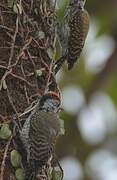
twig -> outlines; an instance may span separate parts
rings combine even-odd
[[[5,72],[1,79],[0,84],[0,91],[2,89],[3,83],[4,82],[6,77],[11,73],[12,69],[10,69],[10,70]]]
[[[48,89],[47,90],[49,83],[52,73],[53,65],[53,59],[52,59],[49,69],[48,76],[45,88],[44,95],[46,93]]]
[[[8,65],[8,69],[10,67],[11,63],[13,57],[14,51],[15,42],[18,31],[18,17],[17,15],[16,23],[16,27],[15,32],[13,38],[13,42],[12,42],[10,55]]]
[[[13,29],[6,27],[8,26],[0,25],[0,28],[11,31],[12,33],[13,31]]]
[[[47,63],[44,63],[46,62],[42,59],[41,52],[39,54],[41,61],[41,62],[45,67],[49,72],[49,67]]]
[[[37,105],[38,102],[37,101],[33,101],[29,107],[27,108],[26,109],[23,113],[18,116],[21,117],[25,115],[33,110],[34,110]],[[35,104],[34,106],[32,105]]]
[[[20,57],[22,57],[22,52],[23,54],[24,50],[26,50],[32,41],[32,37],[30,37],[30,39],[28,41],[21,50],[19,54],[15,63],[10,66],[10,68],[16,66],[19,61]]]
[[[12,42],[14,38],[12,34],[8,32],[5,33],[11,38]],[[11,41],[9,44],[11,45]],[[12,50],[12,45],[11,48]]]
[[[28,55],[28,56],[31,61],[34,68],[34,72],[36,68],[35,69],[35,64],[30,53],[28,49],[26,50]]]
[[[0,13],[1,23],[4,24],[4,20],[2,14],[1,7],[0,9]]]
[[[33,0],[31,0],[31,3],[30,14],[33,8],[33,2],[34,4]]]
[[[12,136],[11,136],[7,143],[6,147],[5,148],[4,154],[1,166],[1,171],[0,180],[4,180],[4,176],[5,166],[7,155],[8,149],[10,145],[12,138]]]
[[[8,68],[2,65],[0,65],[1,70],[2,69],[4,69],[8,70]]]
[[[16,78],[22,81],[23,81],[28,85],[32,87],[36,87],[34,86],[36,85],[32,84],[22,77],[15,74],[11,72],[10,75],[11,75]]]
[[[41,46],[33,37],[33,40],[38,47],[39,48],[45,50],[43,49],[47,49],[48,45],[48,37],[44,46]]]
[[[19,130],[20,132],[21,127],[22,127],[20,123],[19,115],[12,100],[12,96],[11,98],[10,93],[7,87],[7,94],[10,104],[14,111],[17,117],[18,121],[17,122]]]
[[[26,84],[24,84],[24,88],[26,99],[29,106],[30,103],[27,90]],[[26,76],[23,68],[23,64],[21,62],[21,68],[24,78],[26,78]]]

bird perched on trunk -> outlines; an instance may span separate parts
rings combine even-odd
[[[84,9],[85,1],[86,0],[70,0],[69,3],[67,10],[65,13],[65,15],[64,19],[62,23],[58,25],[58,33],[62,47],[63,51],[62,56],[55,64],[55,72],[56,74],[66,59],[68,66],[68,70],[72,69],[72,68],[74,64],[80,56],[81,53],[83,48],[88,31],[89,27],[89,17],[88,12]]]
[[[60,106],[60,98],[53,92],[48,92],[47,94],[43,95],[41,99],[39,101],[35,109],[31,114],[26,120],[23,126],[23,128],[20,134],[21,141],[22,141],[27,153],[27,167],[25,170],[25,180],[30,180],[35,179],[37,174],[47,163],[52,157],[54,149],[54,146],[60,131],[60,124],[58,114],[57,114],[59,110]]]

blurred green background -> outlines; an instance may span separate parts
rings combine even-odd
[[[65,128],[65,135],[60,138],[57,147],[57,153],[60,159],[61,164],[64,170],[64,180],[117,180],[117,0],[87,0],[85,7],[88,11],[90,16],[90,28],[83,52],[77,65],[72,70],[68,72],[65,66],[57,76],[57,80],[59,83],[60,88],[62,92],[62,104],[63,110],[60,115],[62,120],[64,118]],[[61,20],[62,19],[68,0],[58,0],[58,13]]]

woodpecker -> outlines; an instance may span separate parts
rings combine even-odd
[[[61,29],[59,26],[59,32],[58,32],[63,50],[62,56],[55,64],[55,72],[56,74],[66,59],[68,66],[68,70],[71,70],[74,65],[74,64],[80,56],[81,53],[84,46],[85,40],[88,32],[89,26],[89,17],[88,12],[84,9],[85,1],[86,0],[70,0],[69,3],[67,10],[65,14],[64,20],[61,26]],[[60,35],[61,34],[63,35]]]
[[[23,144],[26,150],[27,154],[27,167],[25,171],[25,180],[30,180],[35,179],[37,174],[47,163],[52,157],[54,149],[55,144],[60,132],[60,123],[58,115],[58,113],[60,105],[60,99],[56,93],[52,92],[49,92],[42,96],[42,97],[39,101],[35,109],[31,114],[26,120],[20,133],[20,137]]]

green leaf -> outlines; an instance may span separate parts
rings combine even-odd
[[[60,135],[64,135],[65,134],[64,121],[65,120],[60,119]]]
[[[63,172],[59,169],[61,168],[55,167],[53,170],[52,175],[53,173],[52,180],[61,180],[63,176]]]
[[[0,133],[0,138],[3,139],[8,139],[11,135],[11,130],[9,128],[8,124],[1,124]]]
[[[49,59],[53,59],[54,53],[52,49],[53,48],[48,48],[47,50],[48,56],[51,58]]]
[[[60,21],[62,21],[64,16],[65,10],[66,9],[69,2],[69,0],[63,0],[65,1],[61,0],[57,0],[57,5],[58,9],[57,7],[57,13],[56,11],[59,22]]]
[[[16,179],[19,180],[24,180],[24,174],[23,169],[19,168],[15,171],[15,173]]]
[[[55,56],[54,54],[55,58],[54,59],[56,60],[60,58],[62,55],[62,47],[60,41],[60,40],[57,34],[56,35],[56,39],[54,47],[55,45],[54,49],[55,47]]]
[[[12,166],[16,168],[21,166],[21,157],[19,153],[17,152],[19,151],[14,150],[10,152],[12,153],[10,154],[11,156],[10,157]]]
[[[57,0],[57,5],[59,9],[62,9],[64,7],[65,9],[65,7],[68,3],[70,1],[66,0]]]

